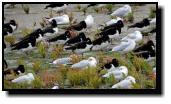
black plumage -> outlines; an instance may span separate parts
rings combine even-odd
[[[154,46],[155,48],[153,41],[151,40],[149,41],[145,44],[139,47],[134,50],[133,51],[133,52],[137,52],[146,51],[154,50]]]
[[[25,72],[25,70],[24,65],[20,65],[16,68],[12,68],[4,71],[4,75],[6,75],[13,74],[13,73],[17,75],[18,75]]]
[[[3,48],[6,49],[6,45],[4,41],[4,43]]]
[[[9,23],[5,23],[3,27],[3,32],[4,36],[7,35],[8,35],[8,33],[12,34],[14,30],[13,30],[12,26],[16,26],[17,28],[17,25],[15,21],[16,20],[10,20],[10,22]]]
[[[98,70],[98,74],[99,73],[105,68],[107,70],[111,68],[113,64],[114,67],[118,67],[119,65],[119,61],[118,60],[114,58],[113,60],[112,58],[112,61],[107,63],[103,66],[102,66],[100,70]]]
[[[86,28],[87,26],[85,21],[81,21],[80,23],[70,26],[66,28],[62,28],[68,30],[72,30],[81,31],[81,30]]]
[[[102,36],[102,37],[97,39],[92,42],[93,46],[98,45],[100,45],[104,42],[109,41],[110,42],[109,36],[107,35],[106,35]]]
[[[66,32],[60,35],[55,37],[48,40],[48,42],[55,42],[59,40],[64,40],[64,41],[70,38],[71,38],[71,36],[70,31],[66,31]]]
[[[84,33],[80,33],[79,35],[74,37],[67,41],[66,41],[64,45],[70,45],[80,42],[86,41],[86,37]]]
[[[52,29],[57,27],[57,24],[55,20],[52,20],[51,25],[52,26],[46,27],[43,31],[42,29],[43,34],[49,33],[53,33],[56,32]]]
[[[54,4],[50,4],[45,7],[44,9],[50,8],[61,7],[65,4],[61,3],[57,3],[57,5],[55,2]]]
[[[147,19],[149,18],[146,18],[141,21],[134,24],[130,26],[128,26],[128,30],[130,28],[137,28],[135,27],[139,28],[142,28],[146,26],[149,26],[150,24],[149,20]]]
[[[125,27],[124,26],[123,22],[121,21],[123,20],[118,20],[120,21],[116,21],[118,22],[111,25],[107,26],[102,29],[101,30],[101,31],[105,31],[111,28],[116,27],[114,28],[118,29],[119,33],[121,32],[121,28]]]
[[[85,49],[87,46],[87,44],[90,45],[92,44],[91,40],[88,38],[87,37],[86,41],[80,42],[72,46],[65,48],[67,50],[71,50],[75,51],[77,49]]]
[[[155,50],[151,50],[147,51],[137,52],[134,54],[138,57],[141,57],[145,59],[148,59],[150,57],[155,57]]]
[[[87,7],[87,8],[93,6],[98,5],[96,4],[89,4]]]
[[[32,39],[34,37],[37,39],[39,36],[39,34],[44,35],[42,30],[40,29],[38,29],[33,32],[29,34],[25,37],[21,39],[19,39],[21,40],[13,45],[10,46],[13,47],[14,47],[18,45],[22,42],[26,41],[27,39],[27,41]]]
[[[36,40],[35,36],[32,36],[30,37],[29,38],[19,42],[11,49],[14,50],[19,50],[24,48],[28,48],[29,46],[29,44],[30,42],[33,48],[36,44]]]

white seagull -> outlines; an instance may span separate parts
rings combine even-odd
[[[128,77],[116,84],[112,86],[112,88],[117,89],[118,88],[125,89],[129,89],[133,87],[132,84],[133,82],[135,85],[136,81],[135,78],[131,76],[128,76]]]
[[[77,63],[72,65],[71,68],[82,69],[87,69],[88,67],[88,66],[96,68],[97,61],[96,60],[94,57],[89,57],[88,60],[83,60]]]
[[[65,15],[54,17],[55,18],[46,19],[48,22],[52,22],[52,20],[55,20],[58,25],[64,25],[69,24],[69,19],[68,15],[64,14]]]
[[[124,17],[128,16],[128,14],[132,12],[131,7],[128,5],[124,5],[123,7],[119,8],[112,13],[111,15],[114,16],[120,17]]]
[[[136,31],[133,33],[129,34],[121,40],[123,41],[129,39],[131,39],[135,41],[136,43],[140,43],[142,41],[143,37],[140,31]]]
[[[55,60],[51,63],[50,64],[58,65],[63,64],[65,67],[67,64],[71,64],[72,58],[71,57],[68,57],[64,58],[59,58]]]
[[[88,15],[85,20],[85,22],[87,26],[87,28],[93,27],[92,26],[94,23],[94,17],[93,19],[92,15]]]
[[[24,75],[17,78],[13,80],[12,79],[12,83],[18,83],[20,86],[23,82],[27,81],[27,82],[30,86],[32,80],[33,81],[35,79],[33,74],[31,73],[26,74],[28,75]]]
[[[53,8],[52,10],[56,12],[60,12],[66,10],[67,8],[67,4],[62,5],[64,6]]]
[[[106,26],[109,26],[116,23],[120,20],[122,20],[122,18],[118,17],[115,19],[113,19],[105,23]]]
[[[118,52],[126,53],[133,50],[135,48],[136,44],[134,40],[128,39],[124,41],[123,41],[118,45],[113,48],[112,51],[113,53],[113,51]]]
[[[109,78],[111,74],[113,74],[116,80],[121,80],[125,78],[128,74],[128,70],[127,67],[123,66],[119,66],[121,67],[115,68],[113,70],[107,71],[109,72],[104,75],[103,76],[103,77],[108,78]]]

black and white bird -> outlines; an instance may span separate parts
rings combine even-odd
[[[16,21],[14,20],[10,20],[10,22],[9,23],[5,23],[3,27],[4,29],[3,28],[4,33],[4,37],[5,35],[12,36],[12,33],[15,32],[13,31],[17,29],[18,25]]]
[[[55,37],[48,40],[48,42],[55,42],[57,44],[63,44],[71,38],[71,34],[70,31],[66,31],[66,32],[60,35]]]
[[[86,41],[87,38],[86,37],[84,33],[82,31],[79,35],[72,38],[67,41],[66,41],[64,45],[66,46],[70,46],[76,43]]]
[[[19,39],[21,40],[13,45],[10,46],[13,47],[14,47],[20,44],[20,46],[22,42],[23,43],[26,41],[33,40],[31,39],[35,40],[36,39],[36,42],[39,42],[44,39],[43,37],[44,35],[42,30],[40,29],[38,29],[33,32],[29,34],[25,37],[21,39]],[[35,39],[33,39],[34,37]],[[33,44],[33,46],[34,46],[34,45]]]
[[[65,14],[64,15],[51,18],[49,18],[45,17],[48,22],[52,22],[52,20],[55,20],[58,26],[59,25],[64,25],[69,24],[69,16]]]
[[[26,74],[28,75],[24,75],[12,80],[11,82],[14,83],[16,83],[20,85],[26,81],[28,84],[29,86],[34,79],[35,81],[34,75],[31,73]]]
[[[73,25],[62,29],[70,30],[73,30],[80,31],[84,29],[89,28],[94,24],[94,17],[93,19],[92,15],[88,15],[85,20],[80,22],[81,23],[75,24]]]
[[[94,57],[89,57],[88,60],[83,60],[77,63],[72,65],[71,68],[80,69],[88,69],[88,67],[92,67],[96,68],[97,61],[96,60]]]
[[[66,47],[65,50],[71,50],[77,53],[82,53],[90,51],[91,47],[92,47],[92,43],[89,37],[88,39],[87,37],[86,41],[80,42],[72,46]]]
[[[63,3],[57,3],[59,4],[54,3],[52,4],[45,5],[47,6],[43,9],[53,8],[65,6],[64,5]]]
[[[92,42],[93,47],[92,45],[91,50],[95,50],[95,51],[99,50],[103,50],[103,49],[107,48],[110,43],[110,40],[108,35],[103,35],[102,37],[97,39]]]
[[[118,17],[116,19],[112,19],[104,24],[105,26],[109,26],[116,23],[121,20],[122,22],[122,18]]]
[[[51,22],[51,26],[46,28],[43,30],[42,30],[44,34],[44,36],[53,36],[58,33],[58,29],[57,24],[55,20],[52,20]]]
[[[12,68],[4,71],[4,75],[9,75],[13,74],[18,75],[23,74],[25,71],[24,65],[20,65],[16,68]]]
[[[109,71],[104,75],[101,77],[108,78],[110,77],[110,75],[114,75],[115,79],[117,80],[121,80],[125,78],[128,74],[128,70],[126,66],[121,66],[117,68],[116,68],[113,70]]]
[[[118,60],[114,58],[113,60],[112,58],[112,61],[107,63],[103,66],[102,66],[100,70],[98,70],[98,74],[99,73],[105,68],[108,72],[114,70],[115,70],[115,68],[119,66],[119,61]]]
[[[142,28],[146,27],[150,25],[150,20],[149,22],[148,18],[144,18],[143,20],[132,25],[128,26],[128,30],[130,28]]]
[[[133,87],[132,83],[133,84],[137,83],[136,82],[135,78],[131,76],[128,76],[128,77],[116,84],[111,87],[114,89],[120,88],[123,89],[129,89]]]
[[[143,57],[143,58],[148,60],[149,59],[153,57],[155,57],[155,48],[154,44],[152,40],[149,41],[145,44],[139,47],[133,51],[137,57]]]
[[[27,54],[28,56],[28,52],[33,50],[33,49],[36,45],[36,40],[35,36],[31,36],[31,37],[25,40],[21,41],[15,45],[12,49],[13,50],[21,50]]]

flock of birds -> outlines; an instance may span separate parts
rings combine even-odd
[[[85,32],[79,32],[84,30],[88,31],[92,28],[95,23],[94,19],[92,15],[88,15],[85,19],[81,21],[77,24],[71,25],[67,27],[62,27],[66,31],[62,34],[56,35],[59,31],[58,26],[61,25],[68,25],[70,21],[69,20],[69,16],[66,14],[62,15],[52,18],[46,18],[46,21],[50,24],[46,28],[42,29],[41,28],[37,29],[11,46],[11,51],[15,50],[22,51],[28,54],[31,51],[35,48],[38,42],[45,42],[50,45],[51,43],[59,45],[63,45],[64,49],[64,52],[68,52],[72,51],[78,53],[84,53],[94,51],[104,50],[107,49],[107,52],[117,52],[125,54],[133,51],[136,56],[141,58],[148,59],[155,56],[155,46],[152,40],[149,37],[147,43],[142,45],[137,48],[136,47],[143,39],[143,34],[139,30],[145,27],[147,27],[156,22],[155,18],[150,20],[149,18],[144,18],[143,20],[129,26],[128,25],[128,29],[133,28],[137,28],[137,31],[130,34],[121,39],[119,44],[110,49],[107,48],[112,44],[112,39],[118,39],[122,33],[122,29],[124,26],[125,18],[128,14],[132,12],[132,8],[128,5],[124,5],[124,6],[117,9],[109,15],[118,17],[116,19],[112,19],[104,24],[99,25],[100,33],[96,34],[99,38],[92,41],[90,38],[85,35]],[[128,76],[128,71],[127,67],[120,65],[119,61],[115,58],[110,62],[106,63],[98,72],[99,74],[104,68],[108,72],[101,77],[108,78],[112,74],[116,77],[114,78],[120,82],[112,86],[112,88],[132,88],[132,83],[136,83],[136,79],[132,76]],[[81,61],[72,65],[71,62],[73,57],[66,57],[64,58],[59,58],[55,60],[50,64],[58,65],[62,64],[65,66],[71,64],[71,68],[82,69],[88,69],[89,66],[96,68],[98,61],[95,57],[90,57],[86,60]],[[35,79],[33,73],[28,73],[27,75],[23,75],[25,70],[23,65],[20,65],[16,68],[4,70],[4,76],[10,75],[12,69],[14,74],[21,75],[17,78],[11,80],[12,83],[16,83],[21,84],[26,80],[31,85],[31,81]],[[18,26],[16,20],[10,20],[9,23],[5,23],[3,26],[3,32],[4,36],[12,36],[14,31],[16,30]],[[44,9],[52,8],[52,10],[56,12],[61,14],[63,10],[66,10],[69,5],[67,4],[48,4]],[[96,6],[100,8],[107,4],[91,4],[86,7],[88,8],[92,6]],[[78,31],[78,35],[73,37],[71,33],[73,31]],[[155,28],[148,33],[152,33],[157,32]],[[4,63],[7,69],[8,65],[5,59]],[[55,85],[52,89],[59,89]],[[6,45],[4,41],[4,50],[6,49]],[[156,70],[154,67],[154,73]]]

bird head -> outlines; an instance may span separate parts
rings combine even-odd
[[[128,71],[127,67],[123,66],[119,67],[119,69],[126,77],[128,75]]]
[[[134,84],[136,82],[135,78],[131,76],[129,76],[125,79],[128,80],[129,80],[133,82]]]
[[[123,20],[119,20],[118,22],[117,20],[117,26],[121,28],[125,26],[124,25],[122,21]]]
[[[25,72],[25,70],[24,65],[19,65],[18,68],[19,71],[23,73]]]
[[[10,20],[10,24],[14,26],[16,26],[17,29],[18,27],[18,23],[14,20]]]
[[[95,62],[93,63],[97,64],[97,62],[95,58],[93,57],[89,57],[88,60],[90,62]]]
[[[53,27],[57,27],[57,23],[55,19],[54,18],[51,22],[51,24]]]
[[[66,31],[65,34],[67,38],[71,38],[71,36],[70,31]]]
[[[149,18],[145,18],[144,20],[143,18],[143,22],[146,26],[150,24],[150,23],[148,19]]]
[[[83,27],[84,28],[88,27],[87,26],[85,21],[81,21],[80,23]]]
[[[119,61],[115,58],[113,59],[112,60],[112,64],[116,67],[120,66],[119,65]]]

